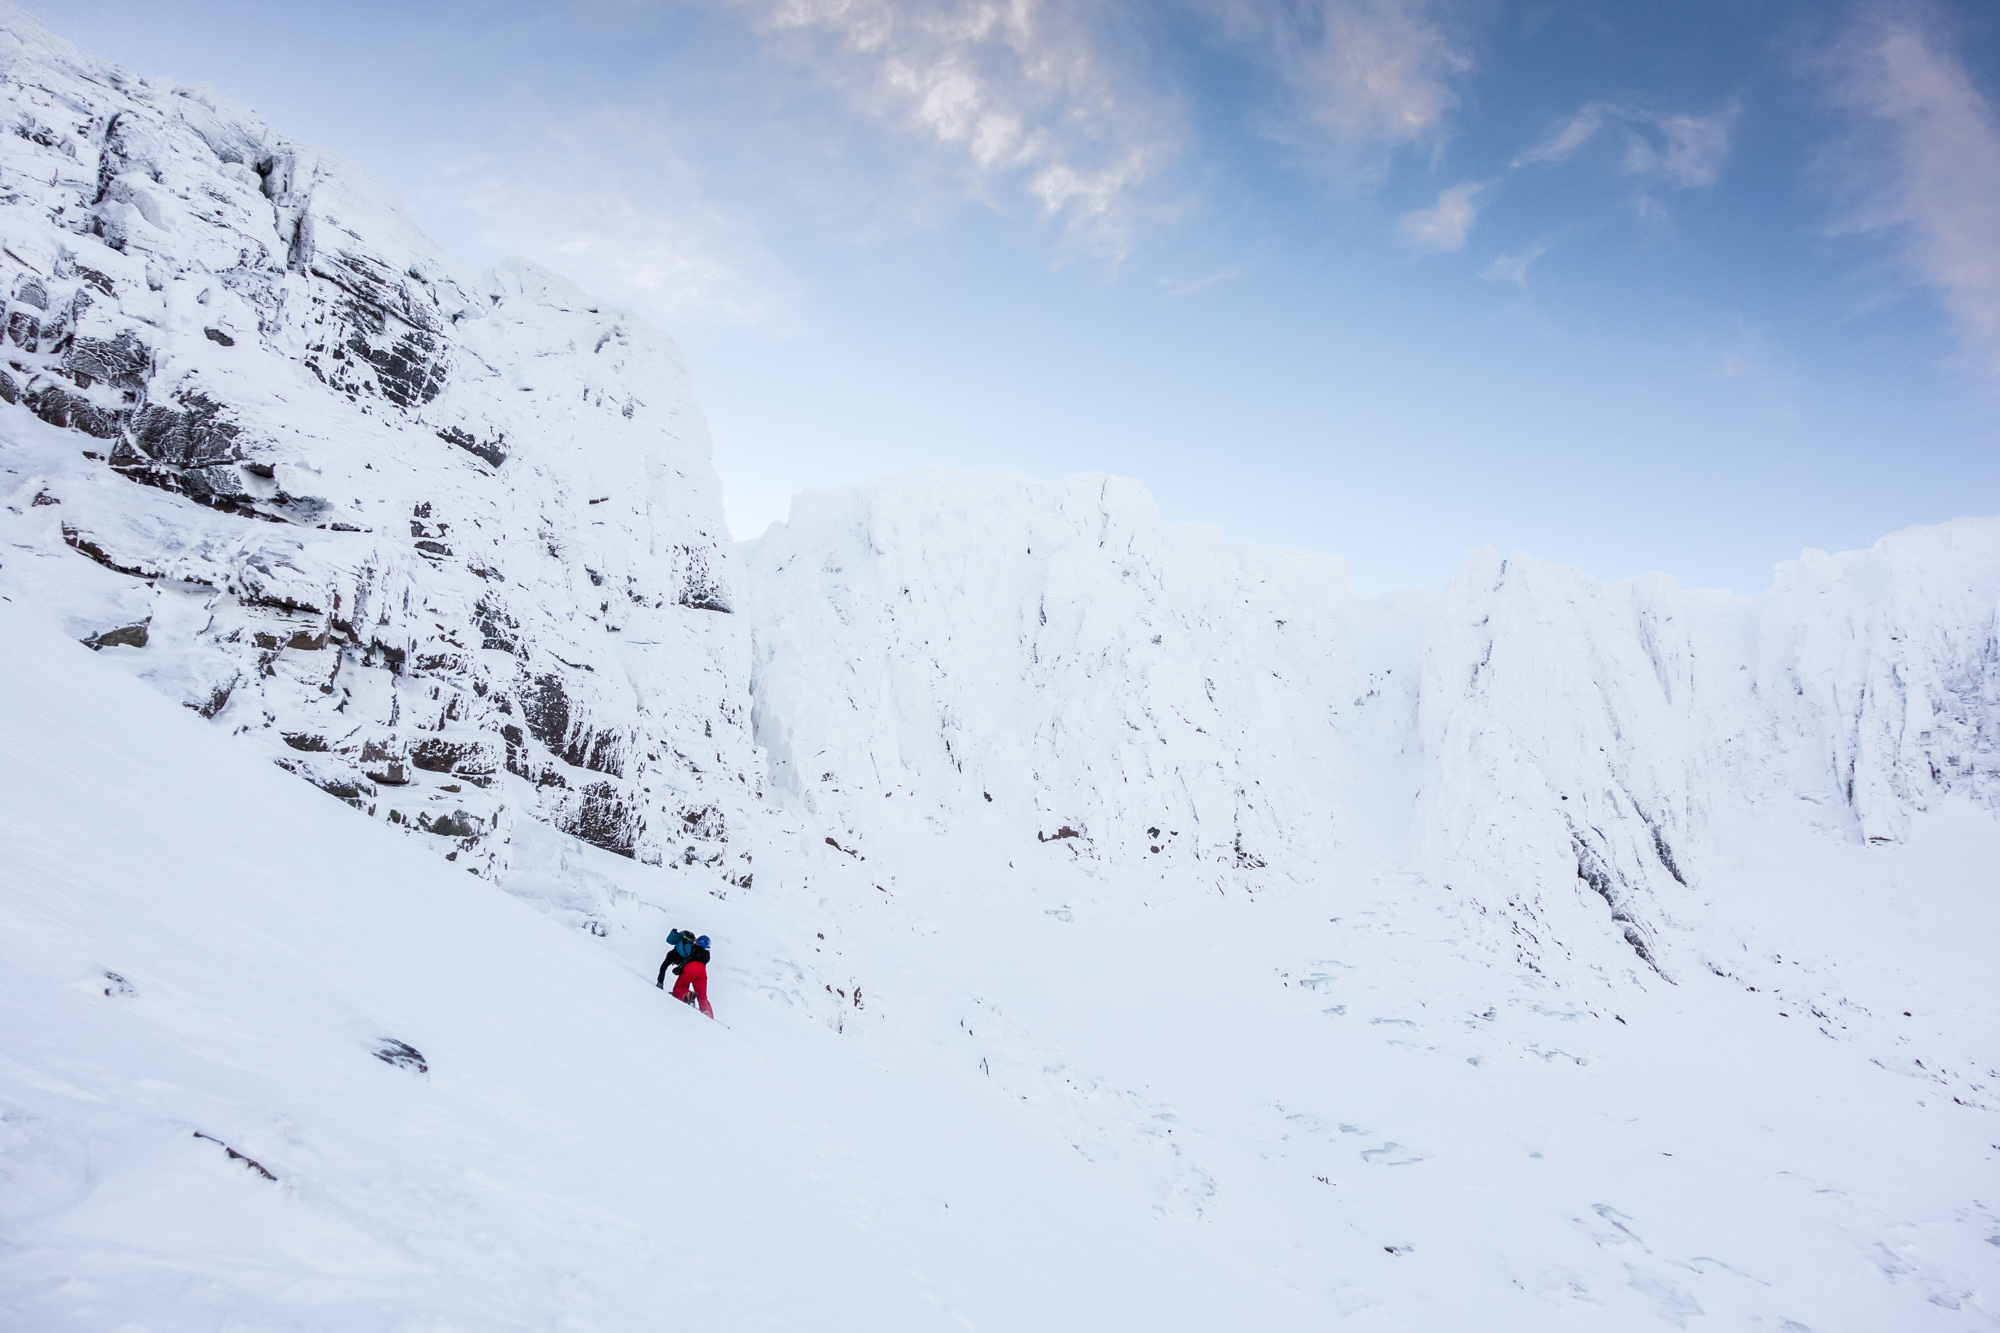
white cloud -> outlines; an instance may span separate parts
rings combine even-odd
[[[1605,103],[1592,103],[1583,107],[1559,130],[1544,141],[1516,157],[1510,165],[1515,168],[1531,164],[1558,163],[1566,160],[1597,135],[1609,115],[1618,114],[1618,109]]]
[[[1846,165],[1870,197],[1874,212],[1859,225],[1899,229],[1907,239],[1909,259],[1925,280],[1939,289],[1989,373],[2000,379],[2000,136],[1992,107],[1972,83],[1963,66],[1933,34],[1884,14],[1865,18],[1847,37],[1832,63],[1839,95],[1882,132],[1878,153],[1851,153]]]
[[[1546,251],[1547,245],[1536,245],[1518,256],[1498,255],[1478,275],[1487,281],[1512,283],[1525,290],[1528,267]]]
[[[515,139],[510,154],[467,157],[444,165],[424,200],[427,214],[457,214],[450,224],[493,253],[523,255],[563,274],[597,297],[639,309],[669,329],[689,323],[754,324],[780,317],[791,298],[793,278],[741,222],[705,202],[694,173],[644,115],[627,112],[605,112]],[[604,145],[617,144],[616,157],[607,163]]]
[[[1018,191],[1045,217],[1058,220],[1079,248],[1116,259],[1124,256],[1150,210],[1143,191],[1176,149],[1167,111],[1107,59],[1088,20],[1092,6],[1049,0],[735,0],[754,13],[761,30],[863,114],[942,153],[974,196],[1005,209],[1007,194]]]
[[[1330,134],[1338,145],[1363,151],[1408,144],[1434,132],[1457,101],[1450,80],[1472,68],[1470,58],[1436,13],[1440,6],[1427,0],[1208,0],[1204,6],[1221,17],[1234,37],[1265,47],[1281,76],[1298,96],[1303,120]]]
[[[1625,171],[1635,175],[1661,178],[1682,189],[1713,185],[1730,151],[1732,127],[1742,107],[1734,101],[1707,115],[1661,114],[1613,103],[1596,102],[1585,105],[1555,133],[1515,158],[1510,167],[1557,164],[1568,160],[1613,123],[1626,126]]]
[[[1478,213],[1477,196],[1488,187],[1485,183],[1466,182],[1442,191],[1435,206],[1410,212],[1399,219],[1398,228],[1405,244],[1417,249],[1436,252],[1456,251],[1462,248]]]
[[[1638,175],[1660,175],[1681,189],[1713,185],[1729,152],[1731,128],[1741,106],[1733,103],[1707,116],[1677,115],[1646,118],[1649,127],[1658,134],[1657,142],[1635,131],[1628,144],[1626,170]]]

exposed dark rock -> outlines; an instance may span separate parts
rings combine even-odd
[[[706,550],[695,547],[681,547],[680,554],[685,563],[683,586],[677,600],[679,604],[690,608],[732,614],[722,583],[712,572]]]
[[[108,983],[103,989],[103,993],[108,997],[120,998],[132,996],[137,992],[129,981],[120,974],[107,970],[103,974],[104,980]]]
[[[570,721],[569,701],[560,678],[552,674],[545,674],[534,678],[521,695],[522,715],[530,732],[553,752],[562,753],[567,743]]]
[[[1651,833],[1655,851],[1662,864],[1677,882],[1685,886],[1687,882],[1677,863],[1670,846],[1666,841],[1659,827],[1648,820],[1646,825]]]
[[[150,403],[131,416],[130,428],[111,452],[111,466],[129,479],[184,496],[206,506],[248,517],[282,522],[277,514],[262,511],[247,486],[241,428],[227,416],[225,408],[203,394],[190,393],[180,396],[177,406]],[[297,508],[301,520],[325,507],[323,502],[309,501],[300,506],[281,494],[267,503],[279,509]]]
[[[186,705],[194,709],[201,716],[210,720],[221,712],[228,702],[234,689],[235,681],[215,688],[205,700],[198,702],[190,702]]]
[[[211,341],[225,347],[234,347],[235,339],[219,329],[213,328],[204,328],[204,335]]]
[[[444,773],[458,771],[461,775],[486,773],[492,771],[485,746],[478,742],[453,741],[442,737],[426,736],[413,741],[409,750],[410,763],[421,770]]]
[[[45,382],[31,387],[24,400],[38,417],[52,425],[75,430],[99,439],[112,439],[119,436],[124,413],[98,407],[82,395],[54,383]]]
[[[104,631],[86,638],[81,642],[95,650],[113,646],[147,647],[150,621],[148,620]]]
[[[481,441],[468,432],[454,427],[447,427],[436,432],[440,438],[479,457],[490,465],[496,468],[506,461],[507,453],[498,446],[504,442],[504,435],[492,441]]]
[[[722,840],[726,835],[726,819],[720,807],[706,806],[699,809],[682,812],[685,835],[706,840]]]
[[[367,775],[371,781],[385,785],[394,786],[407,785],[408,779],[405,767],[401,760],[389,760],[380,771],[368,771]]]
[[[482,648],[518,654],[518,636],[519,622],[491,597],[481,599],[474,609],[474,622],[482,636]]]
[[[327,752],[329,747],[324,737],[308,733],[287,733],[282,736],[286,744],[294,750],[309,752]]]
[[[1065,825],[1059,828],[1057,832],[1051,835],[1037,833],[1038,841],[1053,841],[1078,838],[1082,835],[1070,826]]]
[[[433,818],[427,815],[418,815],[418,826],[435,835],[456,838],[468,838],[476,836],[482,829],[483,823],[462,810],[455,810],[449,815]]]
[[[447,344],[440,334],[444,324],[429,294],[371,256],[346,250],[300,254],[311,243],[305,225],[293,236],[294,263],[335,284],[339,292],[333,299],[319,298],[315,301],[326,313],[324,339],[309,348],[304,362],[325,384],[353,398],[372,391],[403,410],[432,402],[442,390],[448,378]],[[280,163],[265,177],[267,182],[290,174]]]
[[[10,313],[6,326],[6,338],[23,350],[32,353],[40,351],[40,321],[25,311],[18,309]]]
[[[368,784],[339,778],[316,778],[308,778],[322,790],[360,809],[365,808],[365,801],[378,796],[377,790]]]
[[[108,340],[77,335],[64,354],[64,366],[82,382],[84,376],[124,389],[140,389],[144,386],[151,370],[151,352],[129,329]]]
[[[275,1182],[278,1178],[260,1163],[234,1149],[218,1138],[195,1130],[193,1137],[214,1143],[223,1148],[229,1159],[242,1162],[249,1169],[254,1171],[266,1180]]]
[[[1573,846],[1577,859],[1577,877],[1593,892],[1602,898],[1610,909],[1612,921],[1621,928],[1624,940],[1654,972],[1667,979],[1654,957],[1648,942],[1638,923],[1625,906],[1623,889],[1605,863],[1584,840],[1573,832]]]
[[[399,1040],[381,1037],[382,1046],[371,1053],[378,1059],[397,1068],[407,1069],[420,1074],[428,1074],[428,1064],[421,1052],[412,1046]]]
[[[564,831],[606,850],[630,858],[635,856],[636,836],[639,830],[633,811],[616,787],[609,783],[597,783],[581,790],[579,802],[560,825]]]

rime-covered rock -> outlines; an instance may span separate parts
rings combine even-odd
[[[1899,534],[1867,552],[1790,563],[1763,597],[1683,590],[1661,574],[1607,584],[1517,552],[1476,551],[1443,594],[1354,595],[1339,560],[1224,545],[1210,529],[1156,527],[1150,499],[1135,483],[1092,475],[1047,482],[931,471],[799,498],[788,521],[747,547],[756,729],[775,787],[836,833],[835,846],[866,855],[871,831],[918,814],[941,831],[980,829],[1015,845],[1058,840],[1079,860],[1162,866],[1190,880],[1252,889],[1313,882],[1329,851],[1356,840],[1509,920],[1519,962],[1540,970],[1570,959],[1675,973],[1674,957],[1702,875],[1715,806],[1804,798],[1840,811],[1839,830],[1855,840],[1895,841],[1909,812],[1956,792],[1991,812],[2000,801],[1993,737],[2000,722],[2000,520],[1972,520]]]
[[[703,861],[745,875],[727,840],[759,782],[745,723],[745,639],[732,612],[734,575],[707,438],[678,350],[658,331],[524,262],[475,273],[429,243],[385,188],[210,91],[145,79],[84,56],[10,8],[0,13],[0,337],[0,499],[7,539],[0,588],[56,612],[71,631],[332,794],[429,837],[477,869],[501,863],[511,820],[524,811],[609,849],[655,862]]]

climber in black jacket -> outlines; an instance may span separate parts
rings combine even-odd
[[[672,967],[678,979],[672,993],[673,999],[685,1001],[691,991],[702,1012],[713,1019],[714,1015],[706,994],[706,966],[711,959],[709,937],[693,935],[683,930],[674,929],[668,935],[669,952],[663,961],[656,980],[656,988],[664,988],[664,979],[668,968]]]

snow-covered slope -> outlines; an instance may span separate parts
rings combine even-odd
[[[677,350],[648,325],[523,262],[471,273],[423,238],[384,188],[211,92],[146,80],[80,55],[9,5],[0,9],[0,295],[6,296],[0,402],[0,585],[57,613],[72,634],[126,655],[147,679],[326,789],[487,869],[503,863],[513,811],[523,808],[600,845],[651,861],[724,861],[728,830],[759,782],[744,724],[744,639],[731,613],[731,563],[706,433]]]
[[[1159,528],[1136,482],[924,473],[801,498],[790,521],[739,552],[723,540],[716,484],[680,357],[660,333],[524,264],[470,274],[423,239],[380,187],[212,94],[143,80],[83,56],[0,8],[0,1013],[0,1325],[40,1328],[636,1328],[689,1317],[723,1328],[1308,1328],[1343,1319],[1394,1329],[1993,1329],[2000,918],[2000,520],[1965,520],[1786,565],[1762,598],[1684,591],[1662,575],[1607,585],[1518,553],[1477,552],[1442,592],[1357,597],[1338,559],[1226,546],[1209,530]],[[668,1002],[651,984],[669,924],[714,935],[716,1026]]]
[[[1281,902],[1198,894],[1146,904],[1150,873],[1082,864],[1046,845],[1012,871],[912,829],[879,838],[906,882],[883,894],[868,867],[822,845],[769,849],[754,893],[711,898],[712,871],[672,875],[566,840],[571,877],[607,886],[604,937],[568,929],[270,766],[13,605],[0,605],[0,697],[18,701],[0,738],[0,1003],[10,1018],[0,1078],[0,1310],[9,1326],[62,1329],[647,1327],[669,1316],[742,1329],[1303,1328],[1338,1319],[1400,1330],[1993,1328],[1990,1112],[1956,1103],[1948,1087],[1863,1060],[1843,1025],[1893,1022],[1919,1050],[1988,1041],[1997,1015],[1981,970],[2000,920],[1972,870],[2000,855],[1993,822],[1917,816],[1908,845],[1870,851],[1768,820],[1745,845],[1790,852],[1723,872],[1711,930],[1760,942],[1745,975],[1582,995],[1518,967],[1490,916],[1409,876],[1365,877],[1350,863]],[[651,988],[659,938],[670,922],[698,923],[721,941],[714,1025]],[[1789,970],[1871,1002],[1821,1022],[1765,980]]]
[[[0,698],[35,700],[0,731],[0,1004],[9,1018],[0,1093],[0,1325],[24,1329],[644,1328],[691,1317],[729,1329],[964,1327],[1029,1327],[1052,1298],[1081,1321],[1170,1327],[1196,1311],[1218,1320],[1246,1274],[1202,1256],[1197,1236],[1152,1229],[1144,1203],[1097,1187],[1077,1156],[965,1069],[920,1083],[848,1053],[836,1034],[719,985],[727,1029],[661,997],[647,955],[632,965],[301,784],[273,781],[265,764],[10,606],[0,606]],[[647,897],[627,899],[656,942],[670,919],[707,903],[689,877],[650,872]],[[771,923],[737,919],[730,943],[753,958]]]

